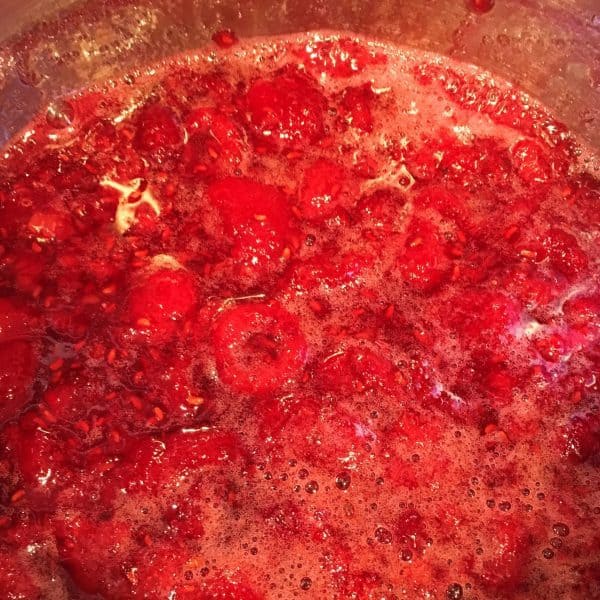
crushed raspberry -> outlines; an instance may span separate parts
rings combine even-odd
[[[70,219],[64,215],[52,212],[36,212],[31,217],[28,223],[28,226],[33,236],[37,241],[41,243],[55,240],[60,241],[67,239],[73,232],[72,228],[70,224]]]
[[[343,167],[327,159],[319,159],[307,168],[300,188],[298,208],[303,218],[311,220],[318,220],[333,215],[339,207],[351,204],[349,189],[351,185],[348,174]]]
[[[412,555],[417,554],[421,554],[425,551],[427,544],[427,535],[423,518],[420,513],[413,509],[409,509],[399,515],[394,528],[394,534],[397,536],[399,544],[404,547],[405,558],[407,552]]]
[[[399,210],[406,204],[406,198],[398,190],[384,188],[361,197],[356,207],[359,214],[358,218],[364,227],[376,235],[385,237],[394,232],[400,230],[401,215]]]
[[[341,118],[349,125],[365,132],[371,132],[373,129],[373,118],[371,108],[375,101],[376,96],[370,85],[366,84],[359,87],[350,87],[345,89],[341,94],[340,103],[342,110]]]
[[[594,459],[597,461],[600,457],[600,416],[597,412],[593,413],[588,413],[575,414],[561,430],[561,441],[562,451],[564,455],[570,462],[575,464],[584,462],[590,459]]]
[[[99,91],[83,91],[43,112],[3,150],[0,172],[0,594],[10,600],[213,600],[462,598],[593,599],[599,595],[600,431],[600,291],[598,277],[599,180],[595,165],[564,126],[520,90],[471,66],[377,42],[325,33],[247,41],[220,29],[206,50],[145,70],[146,76]],[[467,8],[485,14],[495,2],[472,0]]]
[[[598,328],[600,325],[600,296],[577,296],[568,300],[563,304],[563,313],[569,325],[578,329]]]
[[[134,286],[129,294],[128,307],[129,323],[131,327],[140,331],[154,339],[165,339],[174,333],[178,325],[194,305],[196,300],[195,286],[191,275],[182,270],[170,269],[162,269],[144,278],[139,284]]]
[[[28,572],[28,565],[26,561],[21,558],[12,550],[3,549],[0,553],[0,583],[7,594],[7,600],[38,600],[43,598],[43,591]]]
[[[92,594],[99,594],[103,597],[117,597],[125,595],[129,592],[130,586],[123,569],[129,549],[133,542],[130,527],[124,522],[116,522],[112,519],[91,521],[83,518],[57,522],[55,528],[58,551],[61,563],[77,585],[82,591]]]
[[[233,435],[219,432],[208,432],[197,429],[189,430],[185,429],[180,432],[173,433],[163,439],[151,437],[135,440],[123,466],[123,477],[133,476],[131,480],[131,490],[155,490],[160,486],[172,486],[176,488],[180,477],[191,470],[236,460],[242,456],[241,444]]]
[[[519,318],[519,308],[515,300],[501,293],[471,291],[467,292],[451,301],[453,308],[449,321],[458,333],[467,343],[474,342],[479,342],[495,344],[502,340],[509,338],[511,334],[511,326],[515,325]]]
[[[5,298],[0,298],[0,341],[8,341],[25,338],[30,336],[34,325],[31,321],[31,316],[28,312],[17,307],[15,303]]]
[[[9,342],[0,342],[0,395],[2,399],[0,405],[0,421],[9,418],[26,405],[31,395],[31,388],[36,367],[36,358],[34,349],[28,341],[17,340]]]
[[[202,508],[199,502],[191,500],[184,496],[169,506],[167,508],[163,514],[163,519],[168,526],[170,535],[176,538],[182,537],[188,539],[200,539],[204,534],[204,530]]]
[[[30,493],[32,502],[36,502],[37,496],[41,496],[43,503],[47,502],[48,496],[52,497],[61,489],[65,487],[72,479],[70,456],[72,450],[77,449],[77,441],[71,435],[61,439],[57,432],[49,432],[43,429],[43,423],[30,430],[22,420],[20,430],[9,431],[14,436],[20,436],[13,442],[14,446],[15,456],[26,491]]]
[[[351,393],[355,391],[361,392],[370,389],[380,387],[392,390],[394,383],[394,367],[390,362],[380,357],[368,348],[353,347],[343,351],[337,351],[325,360],[320,370],[320,376],[325,387],[337,392]]]
[[[522,574],[528,561],[530,553],[530,535],[524,527],[513,519],[509,519],[495,521],[489,524],[486,532],[494,546],[490,556],[483,559],[481,571],[477,572],[477,576],[481,578],[485,586],[497,592],[514,592],[519,586]]]

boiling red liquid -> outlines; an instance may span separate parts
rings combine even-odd
[[[214,48],[69,98],[35,121],[5,153],[0,180],[0,586],[7,599],[189,599],[600,598],[599,228],[600,188],[594,161],[545,110],[515,88],[469,66],[364,40],[317,36],[239,44],[233,32],[219,32]]]

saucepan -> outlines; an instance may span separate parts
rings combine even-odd
[[[239,39],[307,31],[346,31],[440,54],[480,66],[519,86],[541,102],[591,149],[600,150],[600,0],[75,0],[0,0],[0,149],[6,146],[40,111],[46,111],[50,118],[69,120],[69,104],[61,101],[61,97],[108,79],[116,79],[175,54],[197,49],[208,43],[216,31],[233,30]],[[462,598],[462,587],[453,583],[447,597]],[[558,523],[559,531],[569,530],[566,525]]]

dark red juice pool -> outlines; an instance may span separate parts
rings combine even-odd
[[[515,88],[472,67],[376,42],[326,34],[242,42],[227,32],[215,36],[216,46],[67,98],[40,117],[5,151],[0,170],[0,586],[7,599],[193,600],[600,598],[600,187],[596,160],[545,109]]]

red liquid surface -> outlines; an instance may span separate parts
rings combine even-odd
[[[6,599],[189,599],[600,598],[600,355],[599,230],[600,188],[592,163],[560,124],[521,92],[470,67],[362,40],[319,36],[241,43],[226,31],[215,36],[216,47],[67,100],[36,121],[7,151],[0,170],[0,586]]]

